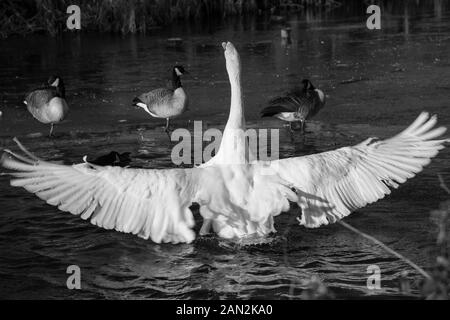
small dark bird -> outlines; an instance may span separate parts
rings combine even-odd
[[[287,26],[281,29],[281,45],[284,47],[291,44],[292,43],[291,34],[291,28],[288,26]]]
[[[85,161],[92,164],[102,166],[112,166],[127,167],[131,163],[130,152],[120,153],[119,153],[115,151],[112,151],[109,153],[101,156],[91,161],[86,158],[84,158],[84,162]]]
[[[183,39],[182,38],[178,38],[174,37],[175,38],[168,38],[167,41],[167,46],[170,47],[174,48],[178,48],[182,47],[183,43]]]
[[[169,120],[172,118],[182,114],[187,110],[188,102],[187,96],[182,86],[180,77],[187,73],[182,65],[175,65],[172,71],[172,89],[164,88],[159,88],[143,94],[133,99],[133,105],[140,107],[154,118],[166,118],[165,132],[169,135]]]
[[[325,103],[325,94],[320,90],[315,88],[309,80],[306,79],[302,80],[303,87],[294,89],[281,96],[275,97],[269,101],[269,105],[261,111],[261,117],[275,117],[284,121],[288,121],[292,132],[292,122],[301,122],[301,131],[304,132],[306,119],[307,120],[311,118],[318,113]]]
[[[69,110],[69,108],[65,100],[65,87],[62,79],[59,76],[51,75],[45,85],[28,93],[24,101],[25,104],[28,110],[33,116],[35,118],[42,123],[51,125],[49,136],[53,136],[54,125],[62,121],[66,116]]]

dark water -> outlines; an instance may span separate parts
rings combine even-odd
[[[441,125],[450,126],[449,98],[450,92],[450,7],[443,1],[421,1],[382,9],[382,31],[370,31],[365,28],[365,7],[360,5],[345,6],[332,11],[312,11],[289,17],[294,42],[287,48],[280,43],[280,26],[264,17],[229,20],[224,23],[200,25],[178,25],[143,36],[117,37],[102,35],[69,35],[56,39],[39,36],[2,40],[0,48],[0,139],[2,147],[12,147],[11,137],[16,136],[40,157],[72,163],[81,161],[83,155],[94,157],[111,150],[132,152],[133,166],[153,168],[173,167],[170,158],[171,145],[164,134],[161,122],[130,106],[131,99],[139,92],[165,85],[172,64],[181,63],[192,73],[183,82],[191,100],[190,111],[174,121],[174,126],[192,128],[192,120],[203,120],[209,126],[221,128],[226,119],[229,106],[229,89],[220,42],[228,39],[236,44],[243,60],[243,80],[247,120],[250,127],[282,127],[277,120],[259,120],[258,112],[268,98],[307,78],[329,95],[326,107],[310,125],[305,143],[299,138],[292,144],[286,131],[281,129],[281,157],[314,153],[356,143],[370,136],[386,137],[402,129],[423,110],[438,114]],[[297,208],[276,218],[277,234],[269,244],[241,247],[213,238],[199,238],[190,245],[159,245],[125,234],[99,229],[80,219],[60,212],[20,189],[11,189],[5,176],[0,179],[0,298],[118,298],[122,299],[167,298],[299,298],[306,280],[315,275],[322,279],[338,298],[355,297],[399,297],[398,283],[401,272],[408,269],[414,295],[421,278],[405,264],[374,245],[337,225],[308,230],[294,224]],[[446,198],[437,181],[437,172],[450,182],[449,153],[447,148],[422,173],[385,199],[352,214],[346,221],[382,241],[425,268],[433,264],[435,228],[429,218],[429,211]],[[59,72],[65,79],[71,112],[66,122],[58,126],[56,139],[45,138],[48,127],[36,122],[21,104],[24,92],[43,82],[53,72]],[[66,288],[66,267],[73,264],[80,266],[82,274],[82,290],[72,291]],[[382,269],[382,290],[371,291],[366,288],[367,267],[374,264]],[[185,39],[181,48],[167,47],[166,38],[176,36]]]

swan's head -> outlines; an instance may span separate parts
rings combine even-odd
[[[224,50],[225,56],[227,59],[234,60],[232,59],[238,60],[239,58],[238,52],[237,51],[234,45],[230,42],[224,42],[223,41],[222,46]]]
[[[225,56],[227,69],[230,75],[234,75],[239,72],[240,68],[240,60],[239,55],[234,45],[230,42],[224,42],[223,41],[222,46],[224,50],[224,54]]]
[[[189,73],[184,69],[185,68],[181,65],[177,65],[176,66],[175,65],[173,69],[174,73],[178,76],[182,76],[181,75]]]
[[[57,91],[59,95],[64,98],[65,96],[65,86],[63,81],[61,77],[57,75],[52,75],[48,78],[47,83],[47,85],[57,88]]]
[[[303,79],[305,80],[302,80],[303,89],[306,90],[315,90],[315,88],[311,82],[311,81],[307,79]]]

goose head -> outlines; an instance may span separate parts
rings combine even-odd
[[[173,71],[175,75],[179,77],[185,74],[189,74],[188,73],[182,65],[176,65],[175,67],[174,65]]]
[[[56,88],[57,95],[63,98],[65,98],[65,86],[63,81],[62,78],[57,75],[52,75],[48,78],[47,83],[47,85]]]
[[[315,91],[317,94],[321,103],[324,104],[325,102],[325,95],[322,90],[318,89],[316,89],[308,79],[304,79],[303,81],[302,79],[303,88],[304,92],[311,91]]]
[[[315,90],[315,88],[311,82],[311,81],[307,79],[303,79],[305,80],[302,80],[303,88],[305,91],[310,90]]]
[[[188,73],[182,65],[175,65],[173,68],[172,83],[174,91],[175,90],[181,87],[181,76]]]

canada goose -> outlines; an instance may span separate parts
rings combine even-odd
[[[209,161],[197,167],[186,169],[138,169],[98,166],[88,163],[61,165],[39,159],[19,144],[24,156],[5,149],[0,160],[0,165],[10,171],[12,186],[22,187],[63,211],[77,215],[97,226],[137,235],[155,242],[190,243],[195,239],[193,214],[190,209],[191,203],[198,203],[204,221],[200,234],[208,233],[211,227],[220,237],[237,239],[265,236],[274,231],[273,217],[289,210],[290,202],[296,202],[301,209],[300,225],[311,228],[333,223],[347,216],[355,210],[382,198],[421,170],[443,148],[446,141],[437,139],[447,130],[443,127],[436,128],[437,119],[424,112],[405,130],[393,137],[385,140],[368,139],[357,145],[317,154],[269,161],[256,161],[246,149],[245,123],[240,80],[240,59],[235,47],[229,42],[223,44],[231,90],[230,112],[218,153]]]
[[[58,76],[52,75],[48,79],[46,84],[42,87],[34,90],[27,94],[24,102],[28,110],[33,116],[35,118],[42,123],[51,125],[49,136],[51,137],[53,134],[55,124],[61,122],[66,116],[69,110],[68,106],[65,100],[65,87],[62,78]]]
[[[288,92],[284,95],[273,98],[269,101],[269,105],[261,111],[261,117],[268,117],[272,116],[287,122],[288,120],[290,129],[292,130],[292,122],[300,122],[302,132],[304,132],[305,126],[305,122],[319,112],[319,110],[325,105],[325,94],[320,90],[315,88],[309,80],[305,79],[301,81],[303,85],[301,88],[296,88]]]
[[[172,89],[163,88],[159,88],[143,94],[133,99],[133,104],[143,109],[153,117],[158,118],[166,118],[165,132],[169,135],[169,121],[170,119],[179,115],[186,111],[188,104],[187,96],[182,86],[180,77],[187,72],[185,71],[184,67],[180,65],[173,66],[172,77]]]

